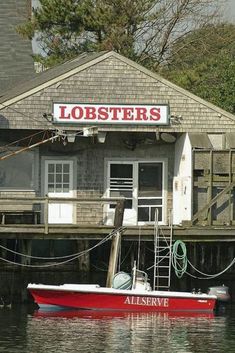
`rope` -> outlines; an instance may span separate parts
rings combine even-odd
[[[112,238],[114,236],[115,236],[118,231],[120,232],[125,228],[121,227],[119,228],[114,230],[110,233],[103,239],[92,247],[79,253],[76,253],[75,256],[71,255],[68,256],[71,257],[67,260],[56,263],[50,264],[38,265],[34,265],[19,263],[8,260],[1,257],[0,256],[0,260],[4,261],[4,262],[23,267],[38,268],[46,268],[56,266],[63,265],[72,261],[80,257],[96,248]],[[6,248],[7,250],[19,255],[28,257],[46,260],[50,259],[51,260],[56,259],[54,258],[49,258],[37,257],[31,256],[16,252]],[[66,257],[62,257],[60,258],[64,258]]]
[[[184,242],[178,240],[173,244],[172,251],[172,265],[175,271],[175,273],[178,278],[182,278],[183,274],[186,272],[187,268],[187,261],[188,263],[187,256],[187,251]]]
[[[179,279],[180,278],[182,277],[184,273],[193,278],[203,280],[208,280],[213,279],[223,274],[224,273],[235,264],[235,257],[228,266],[223,270],[217,273],[213,274],[208,274],[203,272],[199,270],[188,260],[187,256],[187,252],[185,244],[182,241],[178,240],[173,244],[172,251],[172,265],[175,270],[176,275]],[[187,265],[189,265],[198,273],[205,277],[200,277],[192,274],[187,271]]]
[[[206,280],[215,278],[223,274],[224,273],[231,267],[235,264],[235,257],[231,262],[225,269],[218,273],[214,274],[207,274],[202,272],[195,268],[189,260],[188,261],[189,265],[196,271],[200,274],[206,277],[199,277],[191,274],[187,272],[185,273],[188,275],[196,279],[202,279],[202,280],[206,279]]]

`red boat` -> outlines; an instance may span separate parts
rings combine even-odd
[[[101,287],[98,285],[83,285],[73,284],[53,285],[29,284],[27,288],[40,308],[50,308],[50,310],[58,308],[72,308],[88,310],[130,311],[149,312],[181,312],[183,311],[212,312],[215,307],[217,296],[203,293],[178,292],[168,291],[151,290],[146,273],[135,269],[133,277],[123,272],[117,273],[113,280],[114,288]]]

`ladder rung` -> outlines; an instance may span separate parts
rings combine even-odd
[[[155,247],[158,249],[164,249],[169,250],[169,247],[161,246]]]
[[[157,287],[169,288],[169,286],[167,285],[160,285]]]
[[[170,273],[171,265],[172,251],[171,247],[172,241],[172,227],[171,232],[164,235],[163,230],[156,228],[154,232],[154,264],[156,267],[157,272],[155,272],[154,277],[155,282],[157,285],[153,286],[159,290],[169,290],[170,286]],[[157,218],[155,222],[159,222]]]
[[[171,239],[170,235],[168,238],[168,236],[164,236],[160,235],[161,236],[156,236],[156,239],[164,239],[171,240]]]

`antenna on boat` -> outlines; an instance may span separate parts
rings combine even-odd
[[[135,289],[136,283],[136,261],[134,261],[134,265],[132,271],[132,289]]]

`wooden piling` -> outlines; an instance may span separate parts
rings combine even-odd
[[[89,248],[89,241],[87,240],[78,240],[77,243],[77,248],[79,253],[81,253],[81,254],[78,258],[78,271],[88,273],[90,270],[90,257],[89,252],[85,251]]]
[[[30,239],[22,239],[20,242],[20,252],[27,256],[21,256],[21,264],[25,265],[29,265],[31,264],[31,260],[32,244],[32,240]]]
[[[124,202],[125,201],[121,200],[117,202],[117,203],[115,211],[114,224],[114,226],[117,231],[115,235],[112,240],[111,247],[110,251],[109,264],[106,283],[106,287],[111,287],[114,274],[116,273],[118,261],[118,255],[120,247],[121,241],[121,233],[118,229],[122,226],[123,221],[124,209]]]

